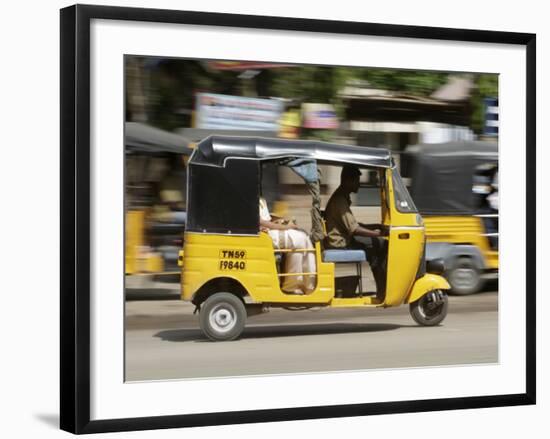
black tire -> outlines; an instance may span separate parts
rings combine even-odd
[[[236,339],[241,334],[244,329],[247,315],[245,306],[242,300],[233,294],[225,292],[222,292],[213,294],[202,303],[199,316],[200,327],[204,334],[210,339],[216,341],[227,341]]]
[[[467,295],[479,292],[483,288],[484,282],[481,271],[476,266],[471,258],[465,257],[459,257],[455,262],[451,268],[447,273],[446,277],[451,287],[451,293],[457,295]]]
[[[425,326],[434,326],[440,324],[446,317],[448,309],[448,297],[446,292],[442,290],[437,290],[428,293],[409,305],[411,315],[414,321],[420,325]]]

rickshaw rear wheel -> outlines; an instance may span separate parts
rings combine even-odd
[[[445,319],[448,309],[448,296],[446,292],[442,290],[435,290],[429,292],[416,301],[409,304],[410,313],[414,321],[419,324],[425,326],[434,326],[440,324]]]
[[[208,297],[203,303],[200,308],[199,321],[202,332],[210,339],[216,341],[228,341],[236,339],[244,329],[247,315],[245,306],[243,302],[240,298],[233,294],[225,292],[219,292]]]

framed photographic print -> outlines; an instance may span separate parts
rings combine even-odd
[[[61,428],[73,434],[535,404],[535,38],[533,34],[199,12],[75,5],[61,10]]]

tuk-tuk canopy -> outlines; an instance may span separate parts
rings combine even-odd
[[[444,215],[475,214],[479,207],[473,190],[475,174],[485,165],[498,165],[498,146],[496,142],[468,141],[470,142],[452,142],[436,144],[422,144],[409,146],[401,156],[401,174],[411,179],[411,184],[409,190],[418,209],[421,214]]]
[[[191,159],[190,164],[202,164],[223,167],[228,159],[244,159],[265,160],[281,158],[304,158],[328,162],[353,164],[363,166],[389,168],[393,165],[390,152],[386,149],[348,145],[306,140],[289,140],[254,137],[210,136],[199,143],[196,152]]]
[[[362,147],[313,141],[295,140],[285,140],[255,137],[210,136],[199,143],[189,162],[188,185],[188,207],[187,230],[210,233],[239,234],[257,234],[259,229],[259,201],[261,177],[261,165],[263,161],[274,161],[281,165],[288,166],[304,179],[313,198],[312,209],[312,240],[317,240],[321,238],[320,213],[319,180],[317,170],[317,161],[338,164],[354,164],[358,166],[388,168],[394,166],[389,150],[367,147]]]

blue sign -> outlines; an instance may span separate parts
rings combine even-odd
[[[484,98],[484,123],[483,134],[487,136],[498,136],[499,118],[498,98],[488,97],[490,98]]]
[[[279,127],[279,119],[281,118],[284,106],[280,100],[253,98],[206,93],[197,93],[196,98],[196,127],[204,129],[249,130],[278,131]]]

